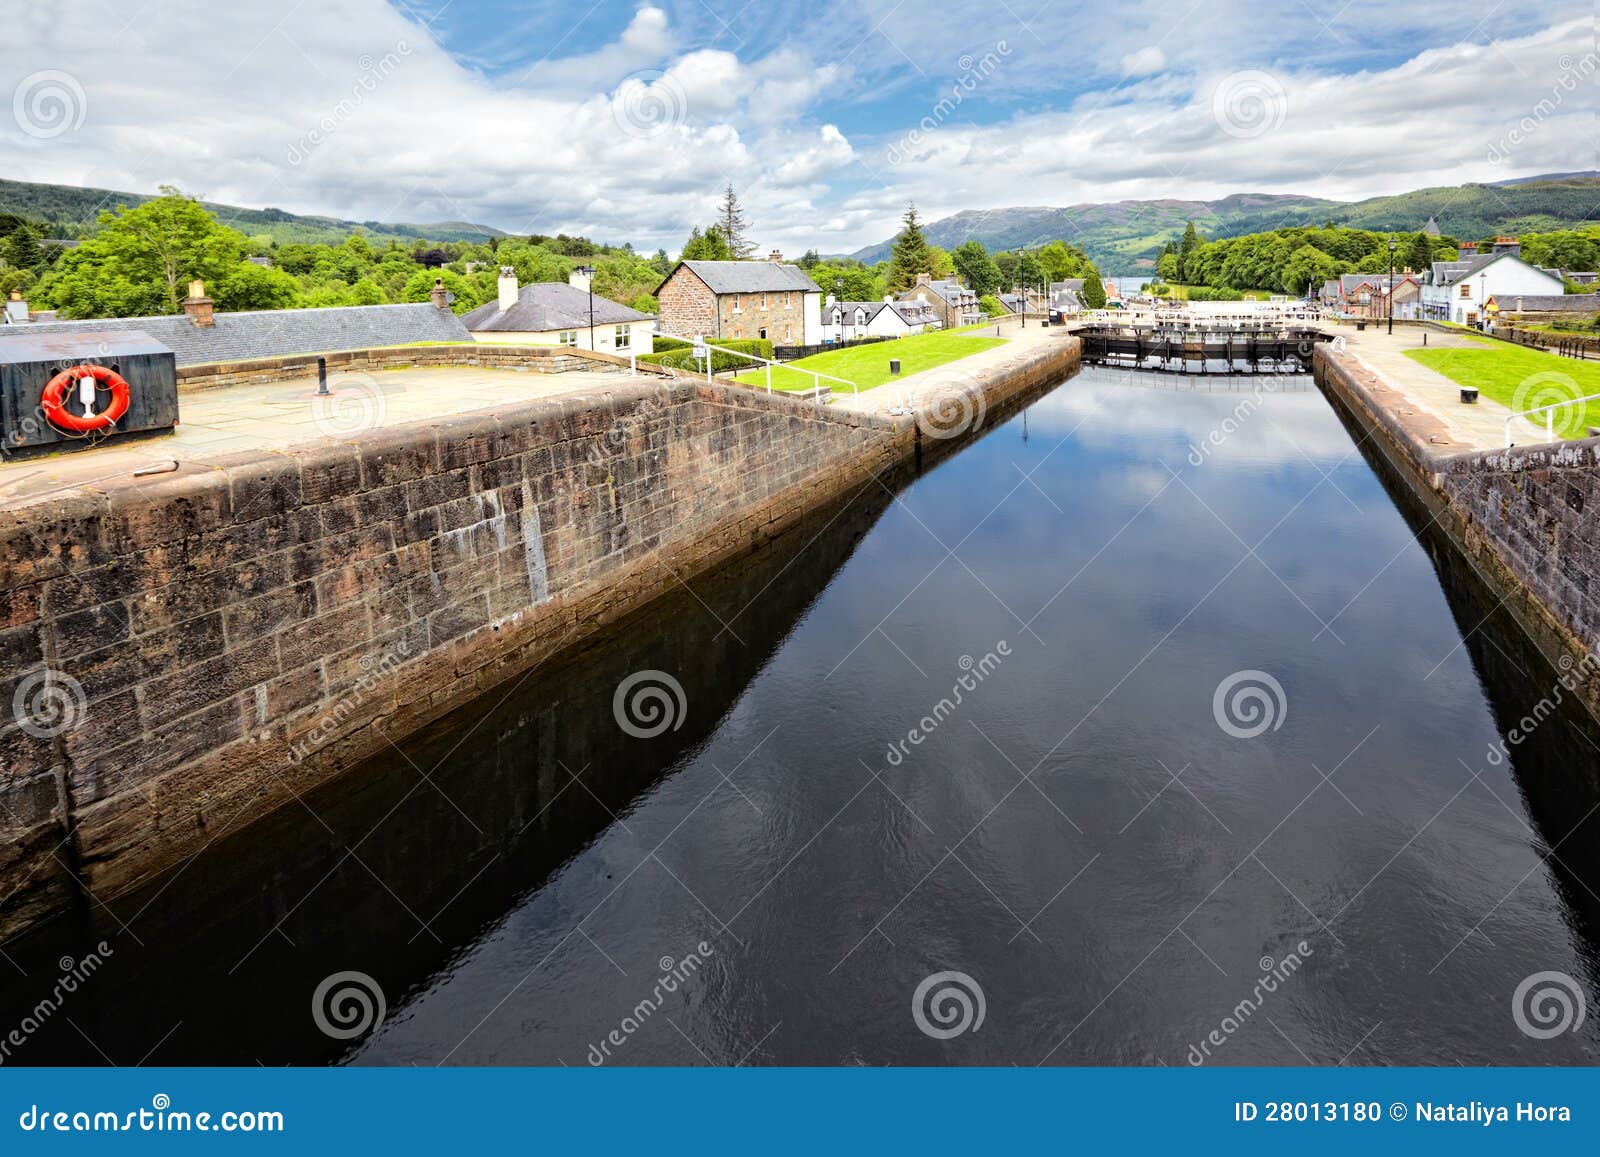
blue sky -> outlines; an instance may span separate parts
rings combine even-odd
[[[1352,200],[1424,186],[1596,167],[1594,10],[1570,0],[1530,8],[1473,0],[1240,3],[1234,0],[945,4],[868,0],[840,4],[715,0],[535,4],[510,0],[302,0],[224,5],[187,0],[76,0],[71,5],[22,7],[0,52],[0,94],[13,93],[11,123],[0,119],[0,169],[6,176],[144,190],[169,182],[215,199],[357,218],[479,221],[512,231],[574,231],[674,250],[691,225],[706,221],[726,180],[739,186],[760,243],[788,250],[845,251],[884,238],[910,199],[931,219],[960,210],[1161,197],[1207,199],[1235,192],[1299,192]],[[65,109],[65,129],[52,122],[43,96]]]

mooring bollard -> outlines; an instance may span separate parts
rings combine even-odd
[[[318,396],[329,396],[330,392],[328,388],[327,377],[326,357],[317,357],[318,379],[318,388],[317,392]]]

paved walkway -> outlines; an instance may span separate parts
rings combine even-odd
[[[347,441],[371,429],[501,407],[508,402],[583,393],[595,394],[641,381],[624,372],[585,372],[546,374],[500,368],[444,366],[329,375],[331,398],[317,398],[315,377],[269,384],[225,387],[179,394],[180,424],[172,433],[114,443],[97,448],[0,461],[0,509],[6,502],[171,464],[211,465],[222,455],[253,449],[282,449],[324,440]]]
[[[1405,350],[1427,348],[1482,348],[1482,341],[1411,326],[1397,326],[1391,337],[1379,326],[1359,333],[1352,324],[1326,324],[1321,328],[1346,339],[1347,353],[1425,412],[1440,420],[1449,429],[1453,450],[1503,449],[1505,445],[1505,424],[1511,409],[1481,394],[1475,405],[1460,402],[1460,384],[1404,355]],[[1513,438],[1519,445],[1546,441],[1544,429],[1519,418],[1513,426]]]

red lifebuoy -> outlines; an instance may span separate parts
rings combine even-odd
[[[85,364],[60,372],[48,383],[41,396],[41,407],[46,418],[56,427],[70,432],[85,433],[109,428],[128,412],[130,401],[130,387],[123,377],[108,367],[92,364]],[[112,395],[106,410],[78,415],[67,411],[63,396],[74,382],[85,377],[92,378]]]

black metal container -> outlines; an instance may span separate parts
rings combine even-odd
[[[10,333],[0,336],[0,453],[85,440],[82,435],[60,431],[46,419],[40,400],[47,385],[61,371],[88,364],[104,366],[121,375],[130,385],[129,411],[110,429],[92,435],[96,440],[136,432],[172,428],[178,419],[175,355],[170,349],[138,330],[106,330],[65,333]],[[66,409],[73,414],[84,413],[75,388],[69,388],[65,394]]]

